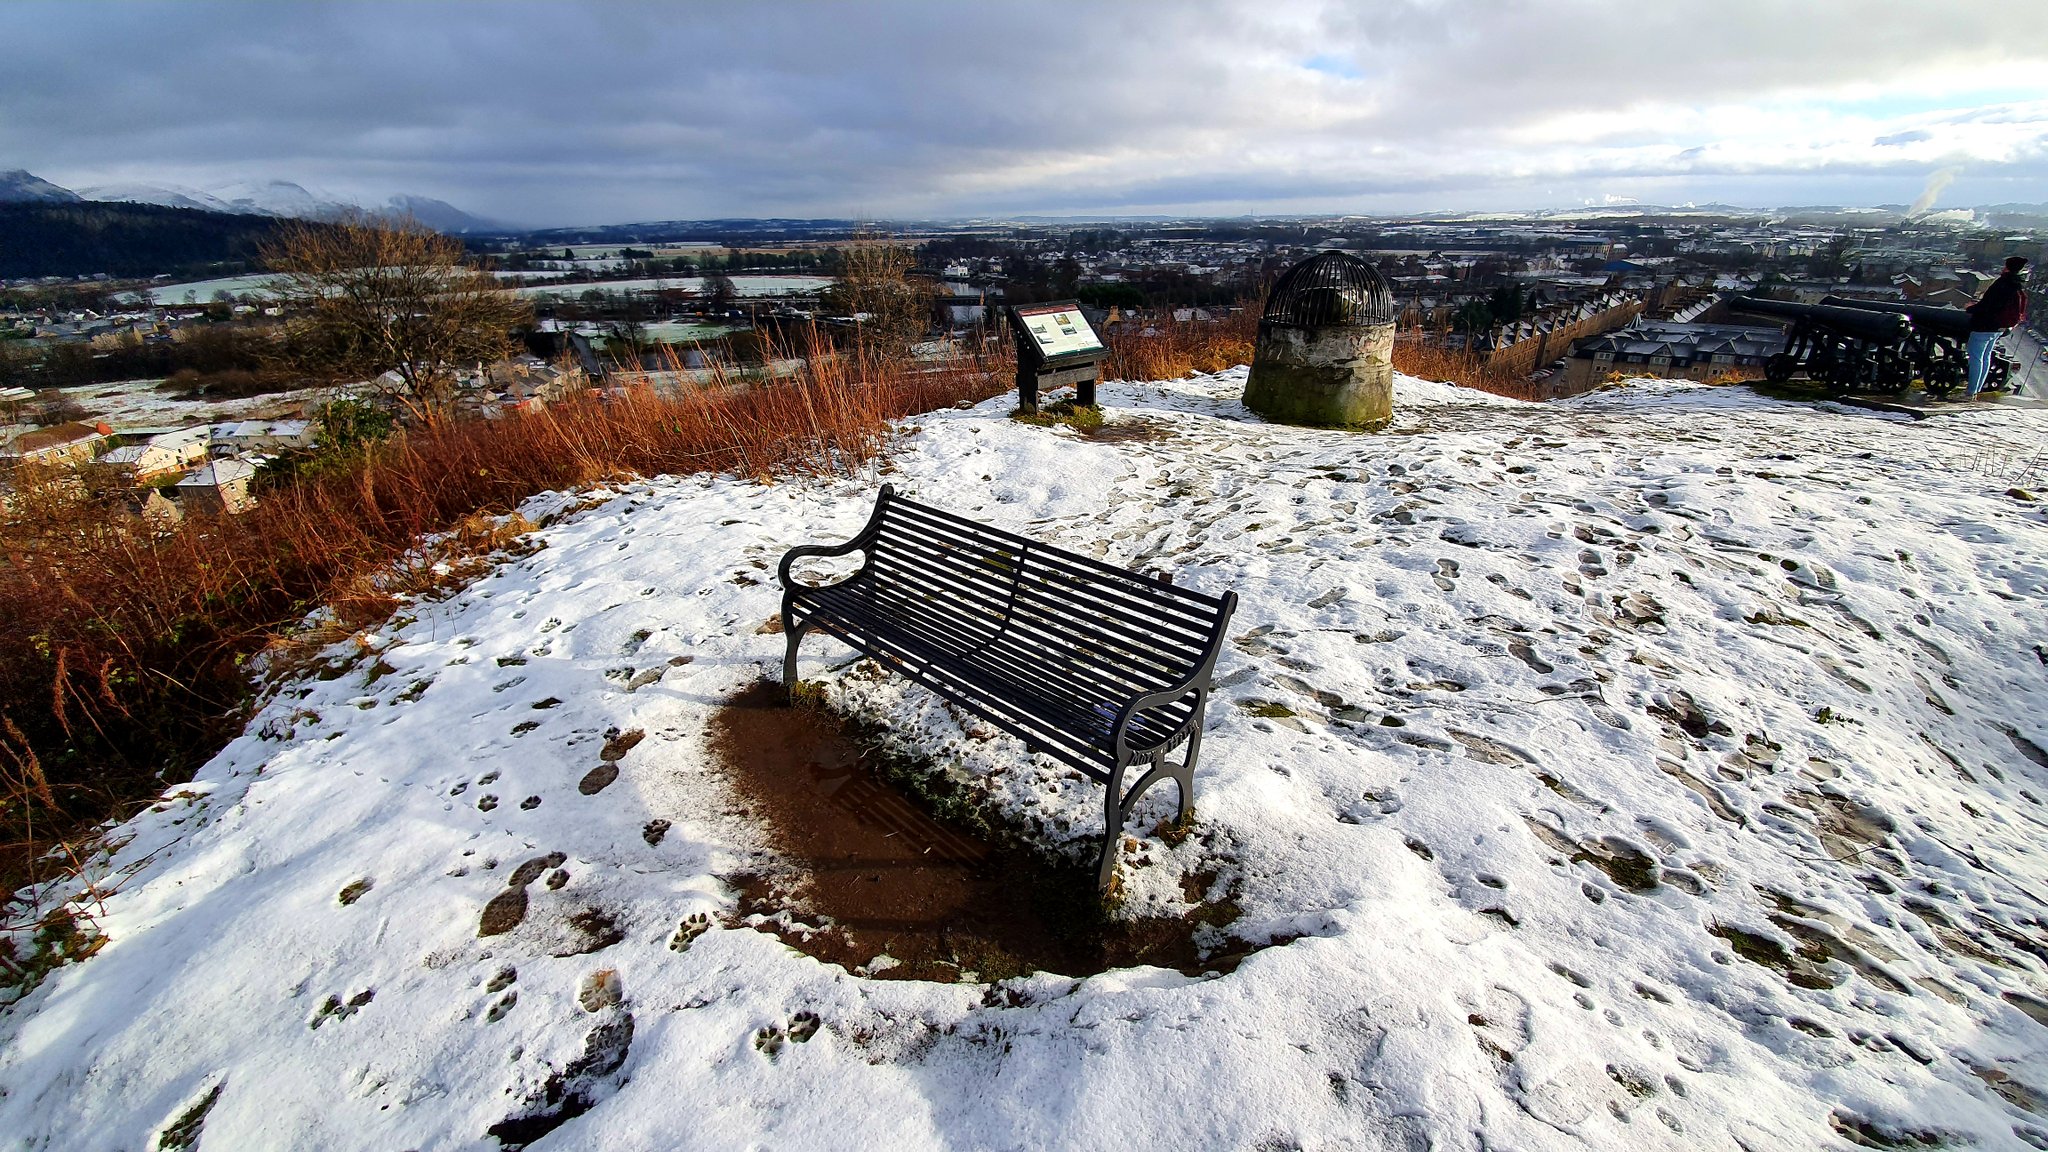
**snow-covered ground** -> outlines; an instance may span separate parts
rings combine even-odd
[[[592,290],[612,295],[646,293],[664,289],[684,289],[701,292],[704,286],[700,277],[679,276],[668,278],[646,278],[553,285],[545,284],[524,286],[513,290],[517,295],[534,298],[549,297],[575,297]],[[736,295],[743,297],[813,294],[835,283],[831,277],[773,274],[743,275],[730,276]]]
[[[335,396],[342,390],[332,387],[312,387],[239,398],[193,400],[160,389],[162,378],[147,378],[62,388],[63,395],[81,405],[93,420],[103,420],[118,430],[173,426],[298,414]]]
[[[282,277],[274,274],[258,274],[153,286],[149,290],[151,300],[158,305],[191,305],[211,302],[217,292],[226,292],[231,296],[266,297]],[[136,303],[140,298],[139,293],[130,292],[113,295],[112,299],[122,303]]]
[[[915,1148],[1796,1149],[1881,1141],[2003,1148],[2048,1147],[2048,868],[2037,848],[2048,827],[2048,522],[2009,486],[2042,482],[2044,415],[1983,404],[1925,421],[1658,382],[1535,407],[1402,378],[1396,427],[1377,437],[1266,426],[1241,408],[1242,373],[1102,390],[1115,422],[1142,421],[1147,437],[1109,443],[1005,420],[1008,399],[910,420],[888,476],[818,485],[685,477],[533,502],[541,549],[335,653],[337,669],[290,686],[196,779],[121,829],[98,922],[108,942],[0,1017],[0,1133],[27,1149],[178,1147],[486,1149],[492,1125],[573,1099],[594,1105],[536,1145],[554,1149]],[[994,986],[861,979],[717,917],[760,841],[709,767],[703,732],[716,701],[780,660],[774,563],[789,545],[851,536],[883,477],[920,499],[1241,600],[1198,771],[1199,831],[1176,848],[1148,840],[1123,868],[1133,907],[1180,909],[1182,876],[1216,870],[1249,939],[1298,937],[1219,977],[1124,969],[1078,981],[1048,972]],[[864,679],[822,638],[805,659],[841,706],[882,720],[1019,815],[1092,837],[1100,798],[898,681]],[[524,912],[511,932],[478,937],[485,905]],[[1133,834],[1170,812],[1172,789],[1153,794]]]

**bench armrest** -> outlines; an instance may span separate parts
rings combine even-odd
[[[1192,692],[1200,694],[1189,723],[1198,726],[1203,723],[1204,699],[1210,687],[1220,650],[1237,603],[1235,592],[1225,592],[1224,602],[1201,665],[1188,677],[1164,689],[1141,695],[1125,704],[1118,712],[1110,730],[1112,745],[1120,763],[1131,755],[1127,742],[1128,731],[1132,720],[1141,712],[1173,703]]]
[[[1119,760],[1127,760],[1131,754],[1127,744],[1127,736],[1131,723],[1140,713],[1172,703],[1201,688],[1206,689],[1211,670],[1206,667],[1196,676],[1167,689],[1142,695],[1124,705],[1118,712],[1111,728],[1112,745]],[[1201,715],[1195,715],[1190,722],[1201,723]]]
[[[806,557],[825,557],[845,555],[865,548],[867,541],[857,538],[844,544],[831,546],[811,545],[795,547],[786,552],[780,564],[778,574],[781,583],[786,591],[798,587],[793,578],[792,567],[796,560]]]
[[[880,528],[884,508],[895,494],[893,485],[884,484],[881,489],[875,508],[869,521],[855,537],[843,544],[835,545],[805,545],[795,547],[786,552],[778,567],[778,577],[785,591],[792,591],[799,586],[793,581],[792,566],[799,558],[839,556],[865,550],[871,545]]]

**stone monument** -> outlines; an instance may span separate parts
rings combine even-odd
[[[1373,265],[1347,253],[1330,249],[1310,257],[1284,272],[1270,292],[1259,326],[1255,353],[1243,399],[1248,408],[1275,422],[1376,431],[1392,421],[1394,310],[1390,286]]]

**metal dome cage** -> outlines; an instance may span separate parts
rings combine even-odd
[[[1344,251],[1326,250],[1297,264],[1282,274],[1268,296],[1262,323],[1304,327],[1393,323],[1396,314],[1389,283],[1373,265]]]

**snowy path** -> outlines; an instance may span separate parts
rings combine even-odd
[[[1134,841],[1124,869],[1134,903],[1178,912],[1194,876],[1241,907],[1240,935],[1295,939],[1212,979],[1154,970],[951,985],[861,979],[792,952],[767,933],[719,927],[723,885],[760,847],[737,802],[706,769],[702,732],[715,701],[780,659],[773,564],[792,543],[846,538],[866,519],[876,478],[812,488],[696,478],[636,484],[576,511],[561,497],[540,551],[411,616],[279,698],[187,788],[125,829],[103,948],[0,1017],[0,1138],[22,1148],[139,1148],[170,1126],[211,1148],[489,1148],[501,1120],[588,1103],[536,1148],[1802,1148],[1921,1138],[1989,1148],[2048,1147],[2048,811],[2048,520],[2006,487],[2037,482],[2048,420],[1989,406],[1923,422],[1660,382],[1534,407],[1402,378],[1396,429],[1376,438],[1259,425],[1236,402],[1242,374],[1103,389],[1136,437],[1104,442],[1008,422],[1003,401],[917,418],[887,477],[914,497],[1242,600],[1199,769],[1199,834],[1178,847]],[[881,720],[1054,844],[1096,836],[1100,796],[897,681],[837,671],[829,689],[839,707]],[[842,662],[826,640],[811,641],[806,675]],[[1133,832],[1171,811],[1171,788],[1155,793]]]

